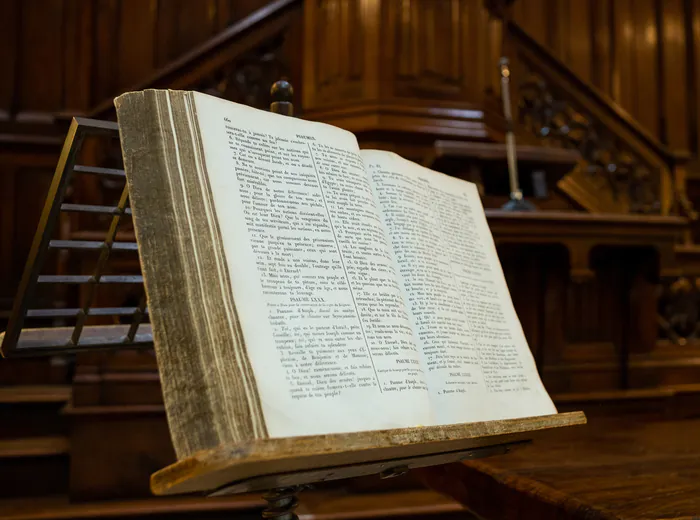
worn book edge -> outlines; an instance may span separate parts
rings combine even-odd
[[[250,441],[268,437],[255,382],[238,321],[210,191],[208,186],[197,121],[190,92],[146,90],[122,95],[115,100],[135,231],[153,328],[154,343],[162,382],[164,401],[173,443],[178,459],[226,443]]]

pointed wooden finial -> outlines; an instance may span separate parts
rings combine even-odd
[[[276,113],[289,116],[293,116],[294,109],[292,101],[294,92],[292,85],[287,80],[282,79],[273,84],[270,90],[272,102],[270,106],[270,111]]]

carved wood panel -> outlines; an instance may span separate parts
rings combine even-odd
[[[307,78],[305,89],[312,93],[313,105],[321,105],[327,102],[340,100],[349,101],[363,97],[368,92],[368,82],[367,68],[371,66],[371,56],[378,52],[377,46],[370,41],[373,18],[373,11],[366,0],[351,1],[345,0],[310,0],[305,3],[306,51],[305,74]]]
[[[464,57],[467,52],[463,41],[466,33],[466,13],[461,12],[465,5],[458,0],[451,0],[443,2],[428,2],[416,0],[403,0],[399,2],[386,2],[385,13],[388,31],[385,37],[393,43],[394,52],[393,69],[395,80],[395,94],[403,95],[460,96],[464,78]]]
[[[698,80],[700,57],[700,1],[671,0],[662,2],[655,0],[516,0],[513,10],[514,20],[539,43],[543,45],[585,81],[594,85],[611,98],[643,125],[651,134],[674,149],[699,152],[700,138],[697,131],[700,114],[696,100],[700,84]]]
[[[382,36],[385,53],[382,63],[384,95],[390,97],[413,97],[433,99],[451,99],[469,102],[481,102],[487,88],[497,86],[497,65],[501,52],[501,26],[499,21],[490,19],[481,2],[470,0],[447,0],[440,2],[421,0],[390,0],[382,3]]]
[[[483,101],[485,91],[498,85],[498,60],[501,54],[501,22],[491,19],[480,0],[387,0],[381,1],[359,0],[307,0],[304,5],[306,22],[305,105],[310,108],[342,104],[359,100],[370,101],[407,98],[476,103]]]

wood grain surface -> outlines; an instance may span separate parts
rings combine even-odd
[[[613,419],[592,419],[586,427],[543,432],[531,448],[483,460],[422,470],[422,480],[432,487],[458,500],[486,520],[530,520],[547,518],[601,520],[700,518],[700,419],[653,421],[618,417]]]
[[[255,477],[319,468],[334,468],[378,461],[387,461],[510,443],[530,439],[540,430],[586,424],[585,416],[581,411],[546,416],[443,426],[422,427],[326,435],[267,439],[228,445],[198,453],[191,457],[180,461],[154,474],[151,479],[151,489],[156,494],[161,495],[215,490],[223,486]]]

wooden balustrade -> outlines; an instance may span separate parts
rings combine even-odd
[[[661,143],[611,99],[581,78],[513,22],[509,22],[507,29],[515,59],[514,79],[517,83],[517,96],[519,118],[524,127],[547,145],[574,148],[580,152],[583,160],[575,170],[559,182],[559,187],[587,210],[593,212],[679,214],[695,219],[696,213],[686,193],[686,178],[690,154],[672,151]]]

